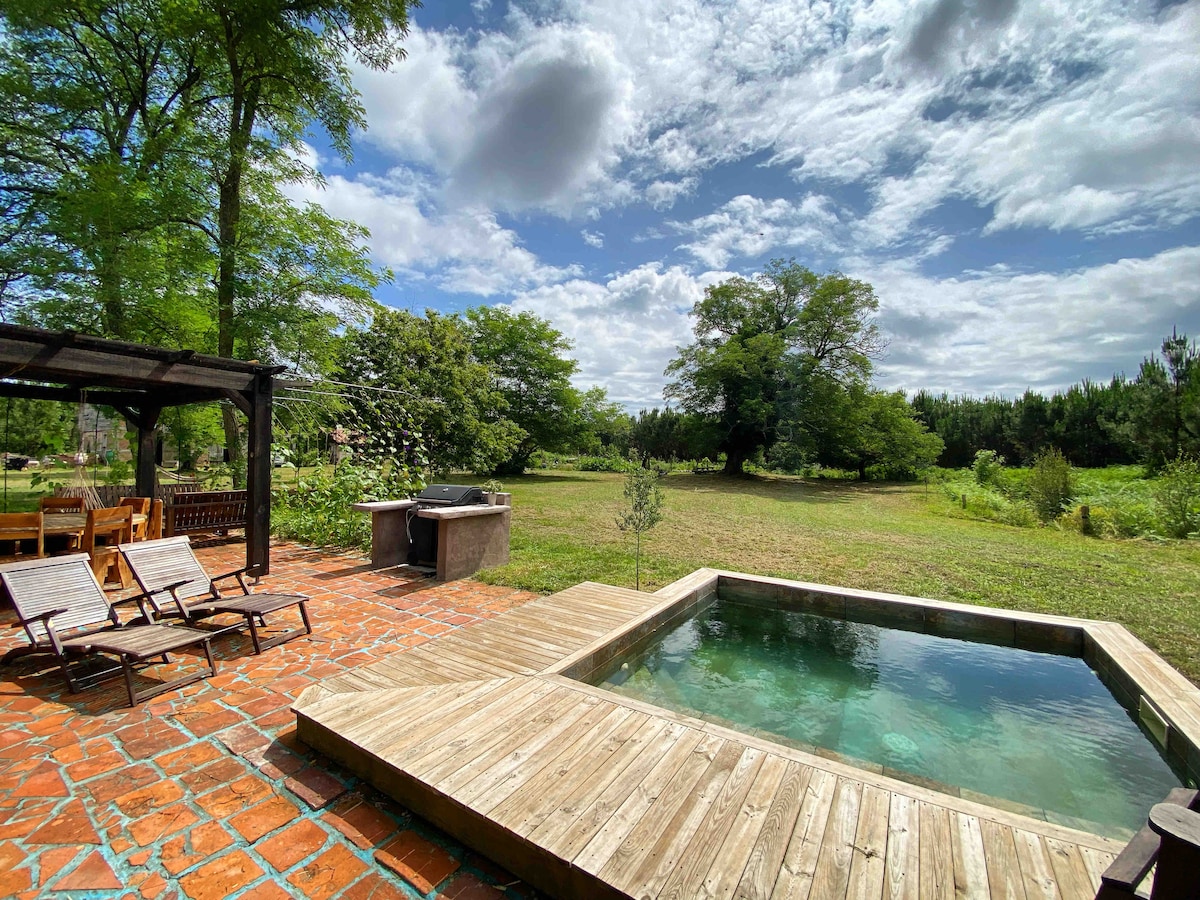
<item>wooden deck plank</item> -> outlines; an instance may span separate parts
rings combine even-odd
[[[658,834],[649,833],[653,843],[637,868],[617,871],[624,877],[626,889],[631,891],[644,891],[652,896],[660,896],[666,882],[681,864],[688,848],[715,807],[720,797],[726,793],[726,787],[745,761],[745,768],[754,767],[755,771],[763,755],[758,751],[749,750],[733,742],[726,742],[702,774],[694,788],[684,796],[682,803]],[[614,883],[621,887],[622,880],[619,876]],[[735,793],[739,785],[733,785]]]
[[[1091,890],[1087,868],[1077,845],[1046,837],[1045,842],[1054,872],[1056,882],[1063,900],[1092,900],[1093,894]]]
[[[1013,829],[1013,838],[1026,897],[1030,900],[1057,900],[1062,897],[1050,852],[1043,836],[1020,829]]]
[[[669,798],[682,803],[683,795],[692,788],[712,758],[725,742],[719,738],[700,734],[692,740],[678,742],[640,784],[622,784],[630,790],[623,801],[612,813],[603,825],[573,859],[573,864],[588,872],[599,873],[637,828],[639,837],[650,830],[648,811],[656,809],[654,820],[661,824],[674,810],[659,802],[662,793],[674,787]],[[622,858],[639,851],[635,844],[629,844]],[[676,753],[681,746],[687,746],[686,752]]]
[[[880,900],[884,892],[886,851],[889,830],[890,792],[873,785],[865,784],[862,791],[856,834],[853,842],[850,872],[845,897],[849,900]]]
[[[721,900],[732,897],[742,877],[767,820],[775,797],[792,764],[776,754],[765,754],[763,762],[724,840],[712,858],[711,865],[694,894]]]
[[[922,801],[918,805],[919,833],[920,893],[922,900],[948,900],[954,895],[954,876],[951,837],[948,811],[941,807]]]
[[[1098,891],[1101,885],[1101,875],[1115,859],[1114,855],[1086,847],[1080,848],[1090,885],[1093,894]]]
[[[666,764],[670,754],[677,754],[679,762],[694,749],[700,738],[700,734],[677,724],[649,718],[647,724],[614,755],[611,768],[598,769],[583,785],[553,812],[528,837],[562,858],[574,861],[580,849],[587,845],[642,782],[652,783],[653,769]]]
[[[890,800],[885,868],[885,881],[882,896],[886,900],[920,900],[919,870],[920,865],[919,848],[919,823],[917,801],[899,793],[892,793]]]
[[[438,641],[436,646],[464,647],[475,646],[487,646],[499,657],[509,656],[513,658],[551,661],[561,657],[573,645],[574,641],[543,639],[533,636],[528,630],[494,622],[486,622],[469,634],[453,633]]]
[[[511,667],[494,663],[484,666],[473,660],[464,660],[450,648],[439,647],[438,652],[431,651],[422,646],[408,653],[400,654],[380,660],[371,667],[375,674],[388,678],[420,678],[426,681],[446,681],[506,677],[511,674]]]
[[[970,900],[988,900],[990,893],[985,851],[980,822],[977,817],[951,810],[949,814],[954,865],[955,897]]]
[[[855,853],[855,838],[857,833],[863,788],[863,783],[852,779],[839,778],[832,806],[814,871],[810,896],[814,900],[840,900],[846,896],[849,885],[851,867]]]
[[[464,736],[459,747],[446,746],[446,752],[428,754],[419,760],[409,764],[408,770],[445,794],[451,795],[485,769],[497,763],[527,740],[531,740],[571,715],[575,705],[572,699],[557,692],[551,692],[524,707],[504,710],[506,727],[498,728],[491,721],[482,723],[476,732]]]
[[[496,691],[481,696],[449,723],[437,723],[436,728],[423,725],[419,729],[398,731],[376,751],[378,756],[394,766],[413,772],[419,766],[429,766],[434,759],[444,759],[469,747],[489,746],[500,738],[509,718],[520,716],[528,706],[546,700],[553,692],[531,679],[504,680]]]
[[[525,784],[520,792],[512,795],[488,810],[488,816],[518,834],[527,835],[535,829],[577,790],[601,766],[610,761],[615,753],[638,732],[648,719],[643,715],[621,707],[615,707],[585,734],[551,761],[539,775]]]
[[[789,838],[793,832],[807,791],[808,782],[814,770],[795,761],[788,760],[780,783],[771,800],[771,804],[733,896],[739,900],[765,900],[771,896],[787,849]]]
[[[809,896],[821,847],[830,816],[838,781],[837,775],[821,770],[814,770],[809,779],[804,798],[771,895],[774,900],[801,900]]]
[[[710,871],[716,864],[719,851],[726,848],[733,857],[741,853],[734,829],[749,794],[767,757],[762,751],[742,748],[742,753],[707,812],[697,824],[693,836],[676,862],[667,872],[657,896],[674,900],[691,900],[701,894]],[[745,846],[745,854],[740,857],[743,866],[749,848]],[[731,859],[726,859],[728,866],[736,865]],[[737,865],[737,873],[741,873],[741,866]],[[780,774],[783,763],[780,759]]]
[[[1021,865],[1016,855],[1016,847],[1013,837],[1013,829],[985,818],[979,818],[979,835],[983,840],[984,852],[988,861],[988,891],[991,895],[992,900],[1025,900],[1025,885],[1021,878]]]
[[[619,708],[612,704],[589,704],[584,702],[576,705],[568,713],[533,737],[525,740],[508,754],[502,762],[477,775],[454,795],[457,800],[485,813],[523,787],[546,768],[551,767],[563,748],[572,746],[607,716]]]
[[[372,734],[349,732],[347,736],[358,740],[361,745],[380,755],[394,756],[397,744],[407,750],[427,739],[444,740],[447,732],[459,727],[459,723],[479,710],[490,708],[498,702],[517,702],[526,695],[538,693],[537,687],[515,679],[495,679],[487,681],[462,683],[470,690],[458,692],[445,685],[433,687],[419,704],[414,702],[411,707],[412,719],[405,718],[405,728],[397,729],[394,711],[383,707],[376,713]]]

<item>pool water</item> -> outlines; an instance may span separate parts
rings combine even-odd
[[[626,660],[600,683],[606,688],[683,713],[709,715],[733,722],[742,730],[760,729],[783,738],[884,767],[885,773],[931,780],[969,797],[1104,834],[1123,836],[1143,825],[1150,808],[1181,782],[1147,736],[1081,659],[954,639],[801,613],[720,601]]]

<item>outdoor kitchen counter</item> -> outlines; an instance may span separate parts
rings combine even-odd
[[[421,508],[416,513],[417,517],[436,521],[438,530],[437,545],[436,577],[442,581],[450,581],[469,576],[480,569],[506,564],[509,560],[509,538],[511,522],[511,506],[473,505],[441,508]],[[379,568],[400,565],[407,562],[409,547],[407,520],[408,511],[419,505],[416,500],[364,502],[353,504],[353,509],[372,513],[372,567]]]

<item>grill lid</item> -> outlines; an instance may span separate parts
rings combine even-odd
[[[422,504],[435,505],[457,506],[483,504],[484,500],[482,489],[475,486],[463,485],[433,484],[428,486],[416,495],[414,499]]]

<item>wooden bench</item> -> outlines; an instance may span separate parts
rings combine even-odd
[[[245,528],[247,524],[247,492],[243,490],[203,491],[178,493],[166,507],[166,517],[164,535],[168,537],[185,534],[214,532],[223,534],[232,528]]]
[[[1101,876],[1101,886],[1095,900],[1127,900],[1134,897],[1138,887],[1158,858],[1162,841],[1160,834],[1149,823],[1138,832]],[[1190,810],[1200,810],[1200,791],[1177,787],[1170,792],[1162,805],[1171,805]],[[1160,892],[1159,896],[1167,896]]]

